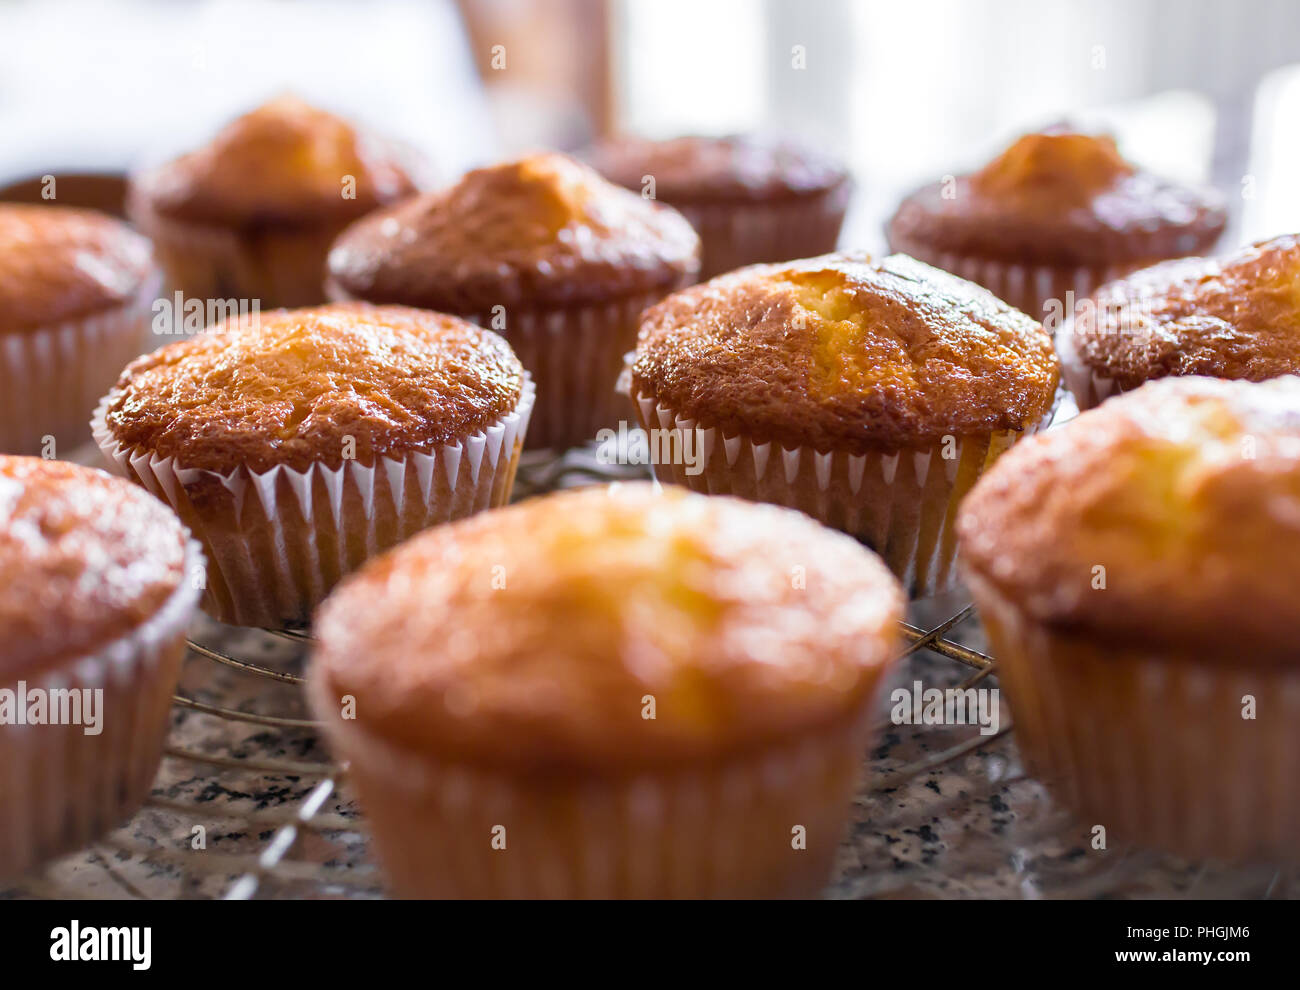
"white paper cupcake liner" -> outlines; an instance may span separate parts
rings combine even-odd
[[[446,763],[399,748],[338,717],[338,700],[324,695],[319,679],[309,678],[309,697],[317,717],[323,720],[336,753],[350,762],[349,779],[356,785],[390,889],[401,898],[554,899],[812,897],[824,886],[846,826],[868,736],[868,717],[751,757],[681,771],[593,777],[516,774]],[[791,845],[796,825],[805,828],[806,848],[797,850]],[[505,840],[505,849],[493,848],[494,835]]]
[[[26,679],[27,690],[103,689],[100,735],[86,735],[83,725],[0,725],[0,880],[17,877],[52,858],[84,846],[129,817],[145,799],[158,768],[169,723],[170,708],[184,652],[184,638],[202,588],[203,556],[198,543],[189,539],[185,556],[185,575],[179,587],[153,616],[132,632],[83,657],[59,663],[56,670]],[[0,686],[16,689],[18,679]]]
[[[968,575],[968,583],[987,628],[1013,715],[1021,752],[1029,770],[1080,816],[1081,830],[1104,826],[1109,849],[1136,844],[1199,859],[1270,862],[1300,862],[1300,671],[1278,660],[1249,667],[1233,658],[1142,651],[1060,635],[1027,617],[980,575]],[[1257,699],[1256,719],[1242,719],[1245,696]]]
[[[538,383],[539,400],[527,444],[529,449],[549,448],[559,451],[583,444],[604,428],[613,427],[628,414],[627,400],[614,390],[626,351],[634,346],[642,312],[685,283],[668,290],[634,296],[602,304],[556,310],[508,309],[502,334]],[[483,327],[493,328],[491,314],[471,314],[463,317]]]
[[[847,532],[873,548],[915,598],[944,592],[957,582],[956,508],[960,500],[993,461],[1021,437],[1047,427],[1053,414],[1025,432],[999,431],[980,438],[955,438],[947,458],[943,446],[889,454],[872,453],[820,452],[811,447],[784,448],[778,444],[755,442],[742,434],[727,437],[645,394],[636,394],[634,399],[641,428],[691,432],[703,450],[703,471],[691,475],[686,464],[654,464],[654,472],[660,482],[680,484],[701,493],[730,495],[796,508],[834,528]]]
[[[701,281],[754,263],[783,261],[816,256],[835,251],[851,192],[851,184],[846,180],[822,194],[778,201],[705,204],[673,203],[674,208],[684,215],[701,237],[702,248]]]
[[[72,320],[36,329],[0,333],[0,451],[19,454],[42,454],[46,435],[56,438],[55,456],[63,456],[74,447],[92,440],[85,424],[100,397],[111,386],[121,368],[146,349],[153,304],[160,285],[160,276],[155,273],[146,280],[137,296],[125,304],[87,318]]]
[[[482,431],[432,452],[413,451],[401,457],[381,456],[371,467],[352,460],[334,468],[318,463],[300,471],[278,465],[262,473],[242,467],[226,474],[177,466],[174,460],[118,444],[104,420],[111,394],[100,403],[91,424],[92,433],[113,470],[137,482],[171,506],[202,542],[209,558],[208,587],[203,606],[216,618],[234,624],[278,627],[288,621],[305,621],[337,581],[369,558],[432,525],[457,519],[507,503],[537,390],[527,372],[517,409]]]
[[[1073,310],[1068,304],[1071,292],[1075,306],[1102,285],[1152,263],[1148,260],[1101,266],[1064,266],[1022,264],[967,256],[950,252],[936,252],[905,238],[890,236],[890,250],[904,254],[982,286],[999,298],[1044,324],[1049,334],[1055,334]]]

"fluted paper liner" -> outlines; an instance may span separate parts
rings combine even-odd
[[[113,470],[142,485],[173,508],[202,542],[211,562],[204,609],[222,621],[240,625],[279,626],[289,621],[305,621],[337,581],[367,559],[432,525],[454,520],[507,503],[537,390],[526,373],[518,408],[484,430],[432,453],[413,450],[400,457],[380,456],[373,466],[347,460],[335,469],[319,462],[302,471],[278,465],[262,473],[241,467],[227,474],[177,466],[172,459],[118,444],[104,420],[111,394],[100,403],[91,425],[96,440]]]
[[[687,464],[654,464],[655,475],[662,482],[679,484],[705,494],[724,494],[796,508],[826,524],[858,538],[873,548],[915,597],[928,596],[948,589],[958,580],[955,520],[959,502],[993,461],[1022,436],[1047,426],[1052,416],[1025,432],[997,431],[982,437],[954,438],[950,457],[943,457],[943,446],[892,453],[850,454],[844,451],[820,452],[811,447],[782,448],[779,444],[756,442],[742,434],[728,437],[716,428],[705,426],[644,394],[636,394],[635,403],[642,428],[692,432],[703,449],[703,471],[690,475]]]
[[[527,443],[530,449],[548,448],[560,451],[592,439],[603,428],[614,426],[626,416],[626,400],[613,392],[612,384],[621,368],[624,353],[634,345],[642,311],[658,302],[669,290],[604,303],[551,311],[508,308],[506,329],[501,331],[525,368],[536,378],[541,397]],[[491,315],[481,314],[465,318],[484,327],[491,327]]]
[[[1068,293],[1072,293],[1076,302],[1088,297],[1104,284],[1161,259],[1150,259],[1098,266],[1083,265],[1067,266],[1019,263],[969,256],[951,252],[938,252],[905,238],[890,238],[890,250],[900,252],[986,288],[1000,299],[1040,322],[1045,320],[1047,303],[1054,299],[1061,304],[1060,318],[1064,320],[1069,314],[1066,307]],[[1059,328],[1048,327],[1049,334]]]
[[[416,898],[755,898],[815,896],[827,880],[850,813],[869,728],[866,714],[785,745],[697,769],[606,776],[542,775],[483,769],[405,750],[339,717],[339,699],[329,696],[321,678],[309,677],[308,695],[317,718],[322,720],[336,755],[347,760],[389,885],[396,896]],[[806,828],[807,849],[791,846],[795,825]],[[505,849],[492,846],[495,827],[504,827]]]
[[[674,203],[674,208],[684,215],[701,237],[702,249],[701,281],[755,263],[814,257],[835,251],[851,191],[851,184],[845,180],[824,193],[769,202],[758,201],[709,204]]]
[[[136,298],[102,313],[34,329],[0,333],[0,451],[21,454],[42,453],[42,436],[51,435],[59,445],[77,446],[90,440],[85,424],[92,409],[123,367],[145,350],[152,306],[160,284],[157,273],[147,278]]]
[[[1300,862],[1300,670],[1275,659],[1254,665],[1235,658],[1125,647],[1062,634],[1028,617],[978,573],[966,578],[989,636],[1015,724],[1015,733],[1026,767],[1079,816],[1081,833],[1103,825],[1110,850],[1134,843],[1196,859],[1271,862]],[[1256,699],[1256,719],[1242,718],[1246,696]]]
[[[86,655],[60,663],[53,671],[26,680],[28,689],[103,689],[100,735],[86,735],[83,725],[0,725],[0,880],[15,878],[54,857],[82,847],[127,819],[142,803],[157,772],[185,646],[184,638],[202,587],[203,554],[197,542],[188,539],[181,584],[156,613],[131,632]],[[1,686],[16,689],[17,679]]]

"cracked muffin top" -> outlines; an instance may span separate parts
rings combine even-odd
[[[1227,222],[1223,198],[1212,190],[1183,186],[1138,169],[1121,156],[1112,138],[1056,129],[1023,136],[980,171],[931,183],[907,197],[887,225],[892,247],[904,250],[910,243],[923,244],[930,250],[1027,263],[1105,265],[1110,263],[1143,262],[1203,253],[1217,241]]]
[[[415,184],[395,146],[295,97],[277,98],[229,123],[205,146],[132,178],[130,198],[137,207],[181,221],[231,228],[267,226],[316,226],[347,221],[416,192]]]
[[[89,317],[135,301],[154,272],[150,243],[119,220],[94,211],[57,206],[0,203],[0,332],[20,332]]]
[[[862,453],[932,445],[944,437],[1036,428],[1053,407],[1059,373],[1055,353],[1041,325],[973,284],[900,254],[876,260],[864,254],[834,254],[785,264],[752,266],[676,293],[645,312],[631,366],[632,389],[729,436],[743,434],[764,441]]]
[[[1169,376],[1196,375],[1255,381],[1300,372],[1300,236],[1288,235],[1255,244],[1218,259],[1193,258],[1171,261],[1142,270],[1099,288],[1089,306],[1080,307],[1072,323],[1065,327],[1058,340],[1063,359],[1117,383],[1121,389],[1132,389],[1147,380]]]
[[[595,171],[561,154],[542,154],[469,172],[453,186],[374,213],[343,230],[330,253],[327,270],[333,295],[479,315],[498,305],[565,306],[669,289],[698,272],[699,238],[688,222],[674,210],[605,181]]]
[[[1192,377],[1160,380],[1105,402],[1065,426],[1017,444],[990,469],[963,503],[957,523],[967,569],[992,584],[1035,619],[1066,633],[1073,631],[1133,647],[1176,643],[1193,651],[1263,662],[1300,659],[1293,635],[1300,608],[1300,377],[1283,377],[1259,384]]]
[[[0,583],[0,684],[36,674],[63,661],[92,654],[143,625],[163,608],[185,579],[187,533],[177,516],[145,490],[102,472],[66,462],[0,454],[0,573],[13,577]]]
[[[455,317],[402,307],[344,303],[297,310],[281,310],[234,319],[148,354],[129,364],[106,399],[105,425],[116,442],[163,457],[174,457],[178,466],[226,474],[242,466],[260,472],[281,465],[302,471],[316,462],[336,467],[342,463],[345,438],[353,439],[357,461],[373,465],[375,457],[453,444],[492,425],[516,409],[523,390],[525,372],[503,338]]]
[[[792,510],[642,484],[591,487],[546,496],[422,533],[345,580],[317,613],[310,680],[317,698],[355,697],[358,729],[413,751],[451,755],[468,763],[530,768],[540,772],[621,772],[746,752],[858,717],[885,666],[896,658],[903,597],[897,582],[868,549]],[[655,718],[644,717],[651,695]]]
[[[668,203],[690,204],[741,201],[771,201],[818,194],[838,186],[849,177],[840,163],[796,141],[760,135],[736,135],[720,137],[688,136],[665,140],[624,137],[603,142],[590,149],[585,157],[610,181],[639,192],[647,175],[654,178],[656,197]]]

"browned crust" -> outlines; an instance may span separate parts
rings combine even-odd
[[[1136,169],[1120,158],[1111,140],[1067,132],[1025,135],[980,172],[930,183],[906,197],[886,227],[892,244],[914,241],[933,251],[1022,263],[1104,266],[1136,259],[1169,258],[1206,253],[1220,237],[1228,219],[1222,196],[1213,190],[1183,186]]]
[[[97,212],[49,205],[0,204],[0,333],[25,331],[92,316],[136,300],[154,269],[149,242],[117,220]]]
[[[1037,426],[1051,408],[1058,380],[1056,357],[1040,325],[973,284],[898,254],[876,261],[863,254],[835,254],[788,264],[753,266],[677,293],[645,313],[632,366],[633,389],[730,436],[742,433],[759,441],[858,453],[928,447],[948,436],[970,436]],[[799,303],[795,292],[804,285],[828,289],[826,300],[839,295],[862,325],[839,337],[828,321]]]
[[[1258,381],[1300,371],[1300,238],[1292,234],[1261,242],[1222,258],[1174,260],[1137,272],[1100,288],[1091,304],[1080,307],[1073,324],[1065,329],[1076,358],[1094,374],[1115,380],[1121,389],[1131,389],[1148,380],[1170,376],[1197,375]]]
[[[231,122],[206,146],[131,178],[127,207],[132,216],[149,210],[170,219],[228,229],[329,226],[348,221],[417,191],[397,147],[343,120],[288,96],[270,102]],[[352,176],[355,186],[345,198],[344,179]]]
[[[281,464],[299,471],[318,463],[337,468],[344,460],[344,442],[353,439],[357,461],[372,465],[377,456],[398,456],[457,442],[497,422],[518,407],[524,369],[502,337],[451,316],[403,308],[343,303],[301,310],[281,310],[221,325],[137,359],[125,369],[110,395],[105,421],[116,442],[163,457],[175,457],[177,466],[228,473],[242,466],[260,472]]]
[[[734,135],[722,137],[688,136],[659,141],[633,137],[612,138],[589,149],[583,156],[609,180],[631,190],[642,191],[646,176],[653,177],[656,197],[669,204],[696,205],[737,202],[769,202],[821,195],[849,180],[845,168],[833,159],[799,142],[762,135]]]
[[[698,270],[699,238],[684,218],[671,209],[605,182],[593,171],[562,155],[536,156],[467,173],[456,185],[371,214],[345,230],[331,252],[328,265],[330,278],[352,297],[468,314],[484,313],[497,306],[562,307],[603,301],[672,287]]]
[[[426,532],[371,563],[341,585],[316,615],[317,646],[310,675],[324,697],[355,697],[358,728],[414,751],[456,762],[531,768],[538,772],[627,771],[706,759],[799,740],[801,733],[860,714],[884,665],[894,658],[903,598],[897,583],[869,550],[791,510],[639,484],[551,495]],[[648,696],[654,696],[656,717],[643,718]]]
[[[158,612],[183,581],[186,534],[177,517],[141,488],[98,471],[59,461],[0,455],[0,574],[7,575],[0,588],[0,685],[39,674],[62,662],[82,657],[139,628]]]
[[[1112,399],[1061,428],[1022,442],[1000,459],[963,502],[958,523],[964,564],[1034,619],[1066,634],[1127,647],[1186,648],[1230,662],[1269,663],[1300,661],[1293,632],[1300,615],[1300,379],[1290,377],[1259,384],[1194,378],[1166,379]]]

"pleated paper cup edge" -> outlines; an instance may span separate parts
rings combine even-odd
[[[323,679],[308,675],[308,701],[338,757],[349,760],[355,774],[384,791],[383,806],[419,807],[432,800],[444,807],[464,805],[487,797],[517,800],[525,809],[533,799],[529,775],[504,768],[493,770],[410,751],[338,716],[338,705],[326,695]],[[861,753],[871,736],[870,705],[864,704],[853,716],[844,718],[831,732],[810,733],[724,764],[721,771],[714,765],[593,776],[584,786],[571,781],[551,797],[577,801],[585,786],[595,788],[601,800],[667,808],[689,791],[689,786],[710,775],[726,774],[726,787],[719,785],[712,796],[722,801],[731,787],[782,794],[793,772],[812,763],[830,767],[837,758],[855,763],[854,777],[861,780]],[[500,886],[495,877],[477,876],[471,889],[449,890],[440,876],[438,894],[420,888],[421,880],[405,877],[403,896],[504,897],[545,896],[546,875],[566,870],[567,855],[528,865],[517,886]],[[659,820],[652,836],[624,832],[611,836],[583,825],[568,848],[585,858],[592,847],[601,846],[610,857],[635,855],[638,846],[668,837],[684,843],[698,841],[698,835],[674,835],[672,822]],[[554,890],[553,896],[618,896],[615,890]],[[394,824],[402,833],[427,832],[427,823],[412,819]],[[851,793],[840,807],[822,809],[838,813],[841,829],[851,816]],[[804,880],[802,892],[809,896],[829,875]],[[699,895],[709,897],[737,896],[734,890],[724,887]],[[401,859],[403,850],[394,850],[388,859]],[[887,673],[883,668],[879,687]]]
[[[93,360],[94,355],[85,353],[87,342],[110,338],[134,339],[132,359],[144,351],[152,308],[162,284],[163,275],[155,265],[132,297],[100,311],[78,318],[0,334],[0,383],[18,383],[15,387],[29,393],[59,379],[54,365],[66,366]],[[59,433],[81,423],[73,409],[65,409],[67,422],[59,427]],[[16,424],[0,423],[0,436],[13,433]],[[48,352],[48,364],[34,358],[41,352]],[[26,444],[24,450],[39,451],[39,444]],[[68,402],[79,402],[83,398],[67,395]],[[97,378],[109,379],[106,374]]]
[[[357,480],[357,489],[366,494],[365,520],[368,527],[377,524],[373,481],[381,472],[389,478],[399,471],[404,479],[413,469],[427,509],[437,505],[435,472],[442,470],[453,493],[463,484],[478,487],[485,472],[509,471],[516,450],[524,442],[537,392],[530,375],[525,371],[519,402],[511,412],[453,445],[441,445],[434,454],[412,450],[400,457],[380,456],[372,466],[346,460],[336,469],[315,461],[303,472],[278,464],[261,473],[240,465],[228,473],[176,466],[174,459],[121,444],[106,424],[106,412],[116,393],[112,391],[98,403],[90,428],[102,455],[114,473],[135,481],[181,514],[181,493],[204,478],[215,481],[232,494],[241,515],[243,502],[251,494],[259,500],[267,519],[278,519],[276,488],[279,477],[285,476],[306,519],[313,501],[314,479],[318,473],[330,497],[331,516],[336,527],[343,526],[343,490],[347,474],[363,476],[365,483]],[[213,595],[208,598],[222,620],[242,623],[245,610],[228,611]],[[262,566],[281,575],[294,573],[284,546],[285,559]],[[238,582],[226,581],[236,606],[241,599]],[[219,555],[208,564],[223,573],[223,561]],[[239,541],[247,554],[253,551],[242,533]],[[470,444],[477,447],[477,455],[468,455]],[[454,461],[454,470],[442,466],[448,461]],[[295,588],[295,593],[307,594],[307,589]],[[404,502],[393,509],[401,514]]]
[[[856,455],[843,451],[820,452],[808,445],[788,449],[773,441],[757,445],[746,433],[727,438],[718,427],[703,426],[695,419],[678,412],[652,396],[635,392],[630,381],[630,353],[620,380],[627,387],[640,427],[696,432],[706,453],[698,478],[706,473],[713,457],[722,449],[728,472],[743,459],[745,447],[752,452],[766,447],[762,460],[762,472],[758,471],[759,458],[755,458],[756,478],[766,478],[769,472],[784,470],[786,485],[795,484],[805,463],[813,463],[813,473],[820,491],[827,492],[835,472],[835,458],[843,458],[848,469],[852,496],[861,489],[852,487],[855,474],[860,486],[870,459],[879,459],[883,481],[892,489],[898,484],[897,466],[903,456],[915,458],[917,481],[917,500],[924,500],[926,482],[938,456],[954,492],[960,467],[965,457],[965,439],[955,438],[955,455],[951,458],[942,458],[939,445],[887,455],[881,453]],[[915,582],[916,597],[928,597],[950,589],[959,581],[958,554],[931,561],[927,570],[932,576],[922,583],[915,580],[921,548],[919,541],[903,574],[896,574],[904,583]],[[1020,431],[992,431],[987,434],[988,447],[1007,438],[1006,449],[1025,437],[1047,428],[1055,417],[1060,398],[1059,389],[1041,420],[1032,426]],[[655,476],[661,480],[675,480],[675,466],[654,464]],[[931,550],[937,552],[942,542],[942,534],[936,534],[937,543]],[[726,450],[729,444],[736,444],[737,451],[734,457]],[[948,574],[945,581],[937,581],[935,571]],[[979,475],[990,467],[987,457]]]
[[[202,587],[193,578],[205,566],[201,545],[186,532],[181,582],[159,608],[135,628],[78,657],[63,660],[33,678],[19,677],[12,682],[26,681],[28,691],[76,690],[117,687],[129,708],[125,718],[138,722],[130,745],[69,748],[69,740],[82,728],[74,725],[42,726],[6,726],[0,736],[0,752],[6,764],[2,771],[16,776],[19,761],[55,763],[63,770],[62,778],[33,780],[22,774],[36,788],[30,793],[10,793],[0,809],[1,830],[11,843],[33,838],[34,830],[106,813],[108,820],[100,821],[100,830],[112,828],[136,809],[132,801],[109,792],[109,806],[102,806],[105,797],[66,786],[66,778],[123,781],[156,773],[161,754],[153,748],[153,735],[165,736],[168,725],[165,705],[162,724],[143,723],[148,708],[163,692],[168,699],[175,690],[175,682],[148,684],[175,650],[178,676],[185,634],[195,614]],[[45,856],[29,853],[7,866],[8,875],[19,876],[41,864],[44,858],[57,857],[95,839],[100,831],[75,831],[72,845],[46,833],[35,839],[56,848]],[[62,755],[52,760],[51,747],[61,747]],[[102,718],[113,717],[105,710]],[[57,727],[57,732],[40,731]]]
[[[1180,740],[1202,737],[1203,723],[1187,721],[1172,727],[1167,718],[1145,736],[1148,751],[1111,768],[1117,744],[1096,737],[1092,730],[1111,721],[1105,697],[1081,697],[1061,684],[1057,671],[1081,661],[1077,656],[1061,656],[1063,636],[1027,614],[987,576],[966,567],[966,581],[981,615],[990,616],[999,636],[993,644],[1005,677],[1032,686],[1024,695],[1007,687],[1011,714],[1023,728],[1017,734],[1026,761],[1060,802],[1081,816],[1098,815],[1116,838],[1199,858],[1211,856],[1244,862],[1260,858],[1261,834],[1292,834],[1289,849],[1272,849],[1268,855],[1300,863],[1300,838],[1290,831],[1300,812],[1300,787],[1291,774],[1292,793],[1278,796],[1277,818],[1261,828],[1255,820],[1238,820],[1211,840],[1195,830],[1204,824],[1186,819],[1187,802],[1203,798],[1204,820],[1211,820],[1225,806],[1250,806],[1251,774],[1236,774],[1237,794],[1201,795],[1205,772],[1183,755]],[[1190,665],[1178,653],[1154,650],[1138,658],[1136,649],[1119,658],[1105,642],[1097,643],[1093,660],[1103,669],[1120,662],[1133,671],[1144,692],[1138,705],[1159,713],[1177,698],[1218,693],[1239,706],[1242,685],[1253,672],[1221,661]],[[1262,673],[1279,677],[1286,686],[1268,702],[1283,706],[1273,717],[1274,730],[1259,729],[1258,756],[1296,753],[1300,729],[1300,671],[1260,667]],[[1246,758],[1246,764],[1259,767],[1261,760]],[[1084,640],[1071,649],[1091,648]],[[1089,739],[1086,750],[1076,740]],[[1291,756],[1293,769],[1300,757]]]

